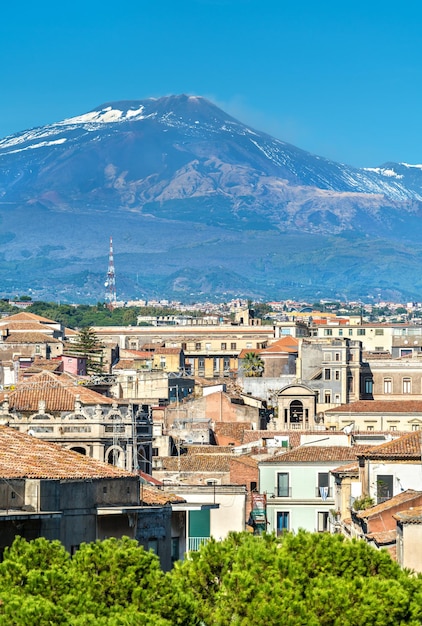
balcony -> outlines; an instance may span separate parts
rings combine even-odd
[[[333,491],[332,487],[316,487],[315,490],[315,497],[318,498],[322,498],[320,499],[325,500],[328,498],[332,498],[333,496]]]
[[[201,545],[204,545],[209,541],[210,537],[189,537],[188,542],[188,551],[197,551],[200,549]]]

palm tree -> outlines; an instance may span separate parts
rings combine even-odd
[[[264,369],[264,363],[259,354],[253,352],[249,352],[245,354],[242,360],[242,366],[244,373],[245,377],[261,377]]]

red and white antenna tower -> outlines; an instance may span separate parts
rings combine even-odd
[[[110,237],[109,259],[107,275],[107,279],[105,283],[106,290],[105,295],[105,300],[108,306],[111,307],[115,305],[117,299],[116,296],[115,271],[114,263],[113,246],[112,237]]]

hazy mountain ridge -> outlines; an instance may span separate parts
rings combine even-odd
[[[218,293],[252,290],[250,295],[274,298],[286,282],[298,289],[327,289],[330,293],[339,289],[351,294],[362,288],[402,290],[410,296],[419,289],[420,234],[422,191],[422,166],[388,163],[375,168],[357,169],[316,156],[242,124],[203,98],[190,96],[170,96],[165,98],[104,104],[87,113],[0,140],[0,216],[2,220],[3,263],[18,262],[22,288],[32,283],[37,290],[44,286],[54,295],[56,289],[50,279],[63,280],[67,291],[73,288],[66,275],[80,276],[89,269],[92,290],[80,280],[84,298],[102,297],[102,278],[106,273],[108,236],[114,236],[117,268],[126,297],[140,295],[143,289],[153,295],[212,293],[214,285]],[[405,251],[407,276],[403,276],[403,266],[390,269],[383,282],[383,258],[372,258],[370,248],[360,245],[370,237],[387,242],[376,249],[401,248],[402,241],[413,242]],[[334,275],[324,269],[332,253],[345,247],[358,263],[351,274],[344,261],[337,263]],[[288,239],[296,238],[304,242],[304,249],[291,249],[287,259],[280,248],[290,248]],[[131,262],[119,268],[119,256],[129,255]],[[199,251],[199,258],[190,258],[181,251]],[[39,271],[37,258],[43,258],[43,276]],[[196,268],[193,276],[185,270],[193,264]],[[57,268],[57,259],[65,259],[64,267]],[[52,245],[47,257],[45,245]],[[161,251],[156,259],[157,243]]]

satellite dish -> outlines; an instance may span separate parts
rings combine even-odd
[[[354,424],[353,423],[346,426],[342,429],[343,431],[346,435],[350,435],[354,428]]]
[[[35,436],[35,431],[31,429],[28,431],[28,435],[32,437],[33,436]]]
[[[108,282],[107,280],[104,284],[105,287],[107,287],[109,283]]]

